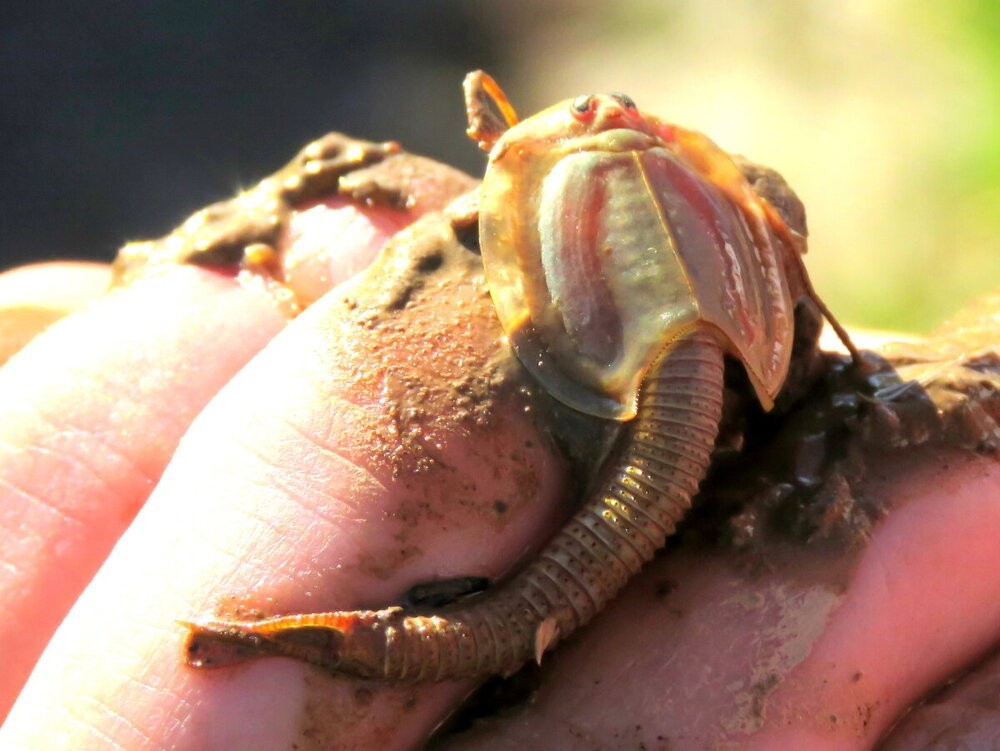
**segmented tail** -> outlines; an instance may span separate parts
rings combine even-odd
[[[640,392],[637,417],[627,425],[617,455],[613,456],[581,508],[526,568],[500,587],[470,602],[443,607],[436,616],[411,615],[399,608],[289,616],[254,622],[217,621],[191,624],[188,663],[198,666],[223,665],[257,655],[285,655],[308,661],[335,673],[400,681],[424,681],[512,673],[591,620],[662,546],[688,508],[708,467],[721,417],[723,388],[722,350],[713,336],[697,328],[674,343],[649,373]]]

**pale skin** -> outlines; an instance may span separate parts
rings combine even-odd
[[[530,467],[536,484],[531,508],[501,526],[489,515],[428,516],[416,525],[404,555],[386,567],[371,564],[399,548],[398,513],[416,503],[443,504],[440,475],[401,489],[368,462],[362,437],[378,430],[380,414],[354,384],[367,344],[325,299],[290,324],[262,294],[195,267],[182,267],[95,304],[45,332],[0,370],[0,478],[3,564],[0,568],[0,665],[0,701],[5,709],[17,702],[0,733],[0,748],[405,748],[415,746],[471,687],[465,682],[394,688],[335,679],[298,663],[275,658],[212,673],[193,671],[182,663],[183,617],[214,609],[222,598],[249,595],[249,606],[289,612],[376,605],[391,601],[415,581],[474,573],[495,577],[553,530],[559,515],[566,467],[525,419],[490,429],[490,443],[474,431],[437,434],[453,483],[484,505],[524,493],[507,479],[518,468]],[[903,706],[1000,640],[1000,577],[989,561],[1000,527],[1000,473],[993,458],[961,456],[886,469],[880,492],[899,496],[902,509],[877,531],[844,603],[816,631],[809,656],[782,673],[765,721],[740,742],[752,748],[870,748]],[[450,748],[524,746],[526,737],[590,738],[597,747],[618,747],[624,723],[598,682],[603,675],[633,713],[626,724],[636,740],[654,749],[657,736],[672,737],[675,748],[701,748],[708,742],[689,728],[723,726],[734,717],[732,707],[700,703],[698,685],[642,673],[657,648],[664,664],[716,662],[735,672],[731,682],[754,683],[756,666],[732,666],[720,644],[754,643],[773,631],[766,608],[774,591],[809,592],[815,558],[741,584],[739,608],[764,600],[761,620],[728,618],[734,575],[724,555],[699,561],[686,554],[657,561],[586,635],[556,655],[541,706],[516,722],[452,740]],[[411,374],[433,383],[425,342],[401,340],[381,364],[413,363]],[[480,315],[441,333],[472,352],[487,345],[490,322]],[[335,233],[338,255],[368,258],[388,233]],[[868,717],[846,719],[858,693],[826,690],[848,663],[859,673]],[[39,270],[39,299],[60,279],[92,280],[100,269],[57,266]],[[656,607],[683,609],[706,624],[725,623],[730,632],[664,626]],[[821,597],[792,597],[780,604],[787,619],[829,606]],[[442,289],[439,306],[468,306],[468,289]],[[678,582],[672,601],[649,597],[649,589],[665,578]],[[689,727],[686,741],[674,725]]]

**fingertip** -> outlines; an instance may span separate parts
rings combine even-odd
[[[34,305],[72,310],[83,306],[104,293],[111,283],[111,269],[108,264],[82,261],[55,261],[25,265],[0,272],[0,310],[10,307]]]
[[[107,264],[59,261],[35,264],[19,267],[0,273],[0,364],[4,363],[38,334],[59,319],[86,306],[101,296],[111,284],[111,270]]]

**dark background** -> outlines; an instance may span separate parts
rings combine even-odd
[[[446,0],[417,2],[378,0],[255,2],[224,0],[209,3],[98,0],[94,2],[20,4],[0,12],[0,123],[3,164],[0,183],[0,268],[50,258],[110,258],[123,242],[163,234],[196,209],[251,184],[289,159],[306,142],[332,129],[375,140],[396,139],[411,149],[479,173],[485,160],[465,135],[460,83],[466,71],[481,66],[502,77],[502,58],[511,54],[510,41],[477,14],[475,3]]]

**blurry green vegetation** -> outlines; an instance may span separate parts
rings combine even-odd
[[[930,216],[920,218],[930,235],[923,241],[931,245],[930,266],[914,267],[901,287],[876,306],[862,312],[880,325],[921,329],[940,320],[964,300],[1000,286],[1000,4],[993,0],[899,3],[901,21],[934,47],[948,51],[974,73],[970,78],[969,87],[957,101],[962,105],[947,113],[944,121],[948,130],[940,135],[940,145],[922,156],[927,166],[914,172],[918,179],[897,200],[895,209],[905,218],[909,206],[926,206]],[[907,248],[890,245],[889,252],[904,255]]]

